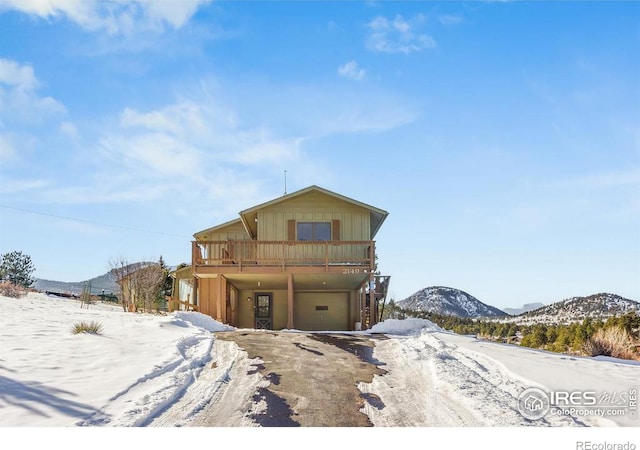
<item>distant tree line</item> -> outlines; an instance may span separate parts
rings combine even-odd
[[[635,312],[611,317],[606,320],[595,320],[588,317],[581,322],[566,324],[538,324],[528,325],[450,316],[421,311],[413,311],[396,308],[396,314],[427,319],[444,329],[463,335],[473,335],[480,339],[488,340],[519,345],[531,348],[542,349],[554,352],[593,356],[603,355],[635,359],[640,357],[638,350],[640,346],[640,316]]]

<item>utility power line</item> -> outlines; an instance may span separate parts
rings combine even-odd
[[[171,233],[150,230],[120,225],[109,224],[83,219],[81,219],[65,216],[44,212],[4,205],[0,204],[0,208],[8,209],[23,212],[62,219],[76,222],[89,224],[112,228],[151,234],[185,238],[191,238],[191,236],[182,235]]]

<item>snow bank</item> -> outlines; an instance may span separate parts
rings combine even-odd
[[[638,427],[637,407],[631,400],[637,393],[640,368],[636,361],[627,361],[603,357],[580,357],[531,349],[514,345],[494,343],[446,332],[423,332],[406,337],[378,340],[373,351],[373,359],[384,362],[384,375],[375,375],[371,383],[361,383],[357,386],[365,394],[374,395],[385,408],[378,408],[374,403],[366,402],[362,410],[376,426],[445,427],[458,426],[481,427],[485,426],[514,427],[526,426],[557,427],[611,426]],[[562,410],[557,407],[538,420],[527,419],[518,409],[520,396],[533,386],[547,393],[594,392],[598,401],[594,406],[576,404]],[[557,442],[549,448],[559,448]]]
[[[368,332],[371,333],[380,333],[398,335],[403,335],[418,334],[424,331],[432,332],[439,331],[444,331],[438,326],[427,319],[409,318],[404,320],[394,319],[388,319],[373,326]]]
[[[126,313],[117,305],[97,303],[83,308],[78,300],[31,293],[25,297],[16,299],[0,296],[0,422],[3,426],[145,426],[164,413],[194,385],[205,368],[209,373],[214,347],[214,337],[209,330],[220,329],[222,325],[197,313],[180,313],[175,316]],[[103,326],[102,334],[71,334],[72,325],[81,321],[96,321]]]
[[[183,326],[190,324],[196,327],[202,328],[210,332],[231,331],[235,330],[235,328],[221,323],[215,320],[211,317],[197,312],[191,312],[179,311],[173,313],[173,318],[170,322],[176,325]]]

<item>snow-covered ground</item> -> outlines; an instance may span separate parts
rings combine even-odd
[[[184,312],[161,315],[125,313],[114,305],[96,304],[81,309],[79,301],[31,293],[22,299],[0,298],[0,427],[116,427],[145,426],[176,427],[188,425],[202,412],[224,414],[231,426],[253,426],[247,417],[256,388],[265,384],[251,359],[232,342],[216,341],[210,331],[230,329],[201,314]],[[629,415],[612,417],[548,416],[538,421],[527,421],[517,410],[517,397],[526,387],[539,387],[546,391],[572,390],[607,392],[627,392],[640,386],[640,365],[619,360],[580,358],[485,342],[445,332],[427,320],[412,319],[378,324],[371,332],[387,334],[390,338],[377,340],[373,356],[382,363],[387,373],[359,386],[363,392],[377,395],[384,407],[367,404],[364,411],[376,426],[489,426],[640,426],[640,422]],[[102,334],[71,334],[71,326],[81,321],[96,321],[103,325]]]
[[[365,410],[375,425],[386,426],[456,426],[640,426],[637,407],[633,409],[632,395],[640,390],[640,362],[603,358],[575,357],[509,345],[492,343],[443,331],[433,324],[422,325],[418,322],[412,331],[411,326],[392,326],[384,332],[395,335],[392,339],[378,341],[372,357],[385,363],[383,367],[388,373],[374,378],[372,383],[359,385],[361,390],[378,396],[385,407],[380,409],[366,403]],[[572,401],[559,400],[555,403],[563,408],[555,408],[543,418],[535,420],[526,419],[518,410],[518,397],[529,387],[540,389],[546,393],[577,393]]]
[[[211,362],[214,339],[210,331],[228,328],[201,314],[181,312],[166,316],[124,313],[120,307],[100,303],[81,308],[80,301],[32,293],[22,299],[0,298],[0,426],[81,426],[98,425],[121,426],[146,426],[165,411],[192,386],[204,367]],[[72,325],[82,321],[97,321],[103,326],[102,334],[71,334]]]

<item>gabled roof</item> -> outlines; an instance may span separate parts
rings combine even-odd
[[[331,191],[315,185],[308,187],[247,209],[240,212],[240,216],[245,228],[251,237],[255,238],[256,233],[255,220],[258,211],[263,209],[307,194],[313,192],[318,192],[370,211],[371,239],[374,237],[387,216],[388,212],[378,208],[353,199]]]
[[[194,233],[194,238],[198,239],[199,237],[200,236],[209,233],[216,232],[223,229],[233,225],[236,225],[241,223],[241,219],[237,218],[224,223],[198,232]]]
[[[186,278],[191,278],[193,277],[192,272],[192,267],[190,264],[179,269],[175,269],[175,270],[169,272],[169,275],[173,278],[177,279]]]

